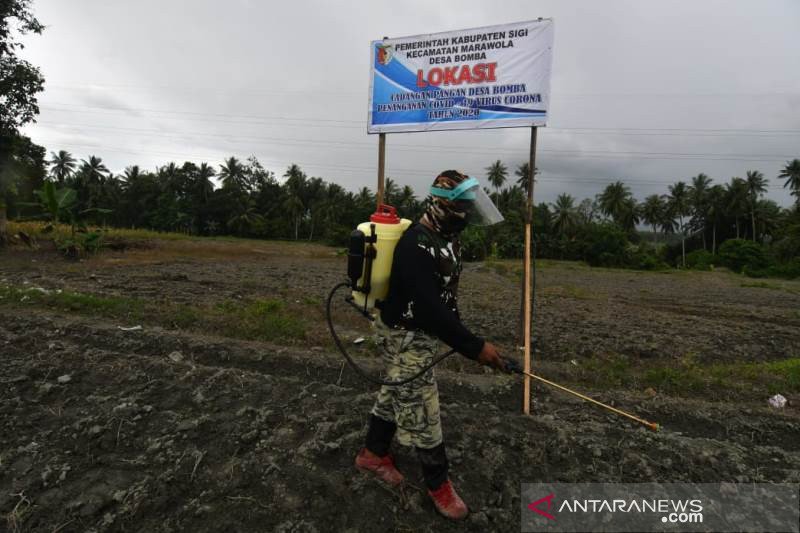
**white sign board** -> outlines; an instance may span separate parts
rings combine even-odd
[[[372,41],[368,133],[379,133],[531,126],[544,126],[547,120],[554,27],[552,18],[533,21],[376,41]]]

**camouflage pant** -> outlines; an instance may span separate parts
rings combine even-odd
[[[401,445],[430,449],[442,444],[442,431],[440,417],[438,390],[434,377],[434,371],[431,369],[420,377],[406,384],[398,386],[382,386],[372,410],[372,414],[385,420],[395,422],[397,426],[396,438]],[[420,331],[410,331],[394,329],[387,326],[377,317],[374,323],[379,343],[383,348],[387,380],[400,380],[411,376],[430,363],[437,353],[439,340]]]

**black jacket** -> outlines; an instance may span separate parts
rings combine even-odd
[[[461,268],[460,243],[447,241],[418,223],[414,223],[401,237],[394,252],[388,297],[381,305],[381,319],[389,326],[410,329],[419,329],[438,338],[466,357],[476,360],[483,347],[485,341],[471,332],[461,323],[457,303],[457,291]]]

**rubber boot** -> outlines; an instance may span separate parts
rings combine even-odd
[[[376,455],[366,448],[362,448],[358,454],[355,461],[355,465],[359,470],[372,473],[379,479],[389,485],[394,486],[401,484],[404,480],[404,476],[395,468],[393,456],[390,453],[382,457]]]
[[[445,517],[454,520],[459,520],[463,519],[468,515],[469,511],[466,505],[454,489],[448,478],[440,487],[434,490],[427,490],[438,512]]]

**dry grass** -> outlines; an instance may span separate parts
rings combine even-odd
[[[307,244],[300,246],[290,242],[276,241],[263,241],[240,239],[233,241],[220,241],[212,239],[193,239],[182,241],[152,241],[149,247],[136,248],[122,252],[108,252],[100,254],[91,259],[94,263],[119,265],[130,264],[142,264],[184,260],[213,261],[237,261],[269,258],[274,257],[305,257],[317,260],[328,258],[333,259],[337,257],[337,250],[320,245]]]
[[[210,260],[237,260],[278,256],[285,257],[304,257],[316,259],[336,258],[341,250],[336,248],[305,241],[274,241],[228,237],[202,237],[183,234],[134,229],[90,228],[94,231],[102,232],[105,245],[103,252],[88,259],[96,263],[123,264],[142,264],[185,259]],[[51,231],[45,231],[46,225],[41,222],[28,222],[10,221],[8,232],[12,234],[23,231],[40,243],[70,237],[71,227],[63,224],[55,225]]]

